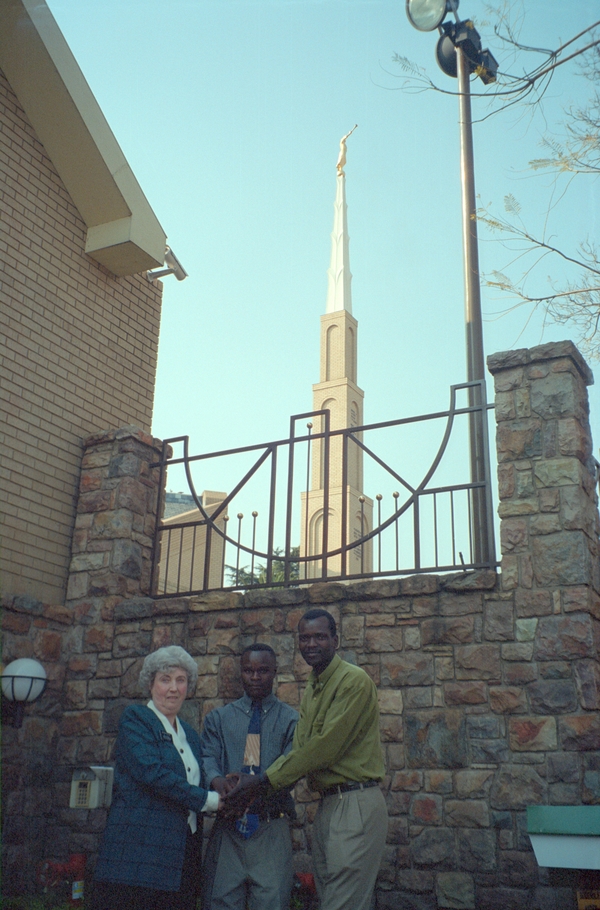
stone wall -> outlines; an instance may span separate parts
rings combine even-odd
[[[226,593],[157,600],[149,596],[149,557],[157,490],[156,473],[148,467],[157,453],[157,442],[131,430],[87,441],[67,604],[58,608],[13,598],[5,605],[6,658],[32,653],[43,661],[52,680],[46,695],[28,711],[22,731],[5,731],[6,841],[7,885],[27,887],[28,859],[86,851],[91,870],[105,812],[67,809],[71,769],[109,759],[122,706],[139,697],[137,677],[144,655],[163,644],[180,643],[197,659],[200,672],[196,698],[185,703],[186,717],[197,726],[206,711],[241,694],[236,657],[243,645],[261,640],[272,645],[278,655],[277,695],[297,705],[308,669],[298,654],[294,632],[301,614],[310,606],[325,606],[339,619],[342,655],[364,667],[378,685],[388,775],[383,784],[391,816],[388,844],[376,894],[379,910],[514,910],[567,910],[574,905],[572,888],[551,886],[548,871],[538,869],[527,837],[525,807],[535,803],[579,805],[600,802],[600,774],[598,521],[595,476],[586,410],[588,369],[569,343],[495,355],[488,361],[496,383],[502,558],[502,571],[378,580],[353,584],[325,583],[285,590]],[[309,869],[310,824],[316,805],[302,784],[297,789],[299,820],[294,830],[297,866]]]

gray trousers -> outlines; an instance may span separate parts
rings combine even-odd
[[[388,814],[383,795],[378,787],[327,796],[322,800],[317,811],[313,827],[312,855],[317,889],[321,910],[370,910],[377,876],[382,858],[388,830]]]
[[[217,819],[213,826],[207,848],[204,865],[204,910],[245,910],[246,906],[251,910],[289,910],[290,898],[293,877],[292,860],[292,848],[289,822],[287,818],[280,818],[261,823],[258,830],[252,837],[245,839],[228,825]]]

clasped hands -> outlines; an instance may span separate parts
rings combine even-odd
[[[240,818],[256,799],[270,789],[268,779],[240,772],[229,774],[225,777],[215,777],[211,783],[211,787],[220,795],[219,810],[219,815],[228,818]]]

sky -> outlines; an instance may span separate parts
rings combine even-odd
[[[456,82],[439,71],[434,56],[437,34],[415,31],[400,0],[151,0],[47,0],[50,7],[139,182],[190,277],[183,282],[165,278],[153,431],[160,438],[189,434],[191,452],[201,453],[286,437],[290,415],[312,409],[312,384],[319,381],[319,318],[325,307],[339,139],[358,123],[348,143],[346,179],[354,315],[359,321],[358,382],[364,391],[366,423],[446,409],[450,385],[466,379],[458,121]],[[565,193],[548,175],[532,175],[527,162],[542,155],[543,135],[560,136],[566,108],[586,101],[590,86],[572,63],[559,68],[540,104],[519,104],[495,115],[490,99],[473,97],[476,190],[481,204],[502,215],[505,195],[512,194],[521,202],[523,221],[573,252],[578,242],[596,237],[600,190],[591,177],[576,178]],[[524,44],[554,49],[598,18],[598,0],[515,0],[511,10]],[[541,316],[518,309],[499,317],[514,302],[482,286],[485,354],[571,337],[568,326],[543,326]],[[460,15],[472,18],[501,67],[514,73],[542,62],[538,54],[515,59],[493,33],[494,14],[482,0],[461,0]],[[480,264],[483,275],[504,269],[513,256],[480,225]],[[445,91],[411,92],[394,54],[409,58]],[[600,394],[597,385],[590,390],[596,456],[600,442]],[[536,288],[548,288],[547,275],[562,276],[545,261]],[[410,456],[419,457],[419,438],[413,438]],[[473,78],[472,92],[484,91],[482,82]],[[198,487],[219,488],[218,477]],[[173,474],[169,488],[184,489]]]

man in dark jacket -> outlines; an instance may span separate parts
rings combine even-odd
[[[243,910],[247,905],[254,910],[288,910],[293,876],[291,838],[288,821],[294,814],[293,801],[287,789],[258,801],[238,818],[218,817],[213,826],[205,860],[205,910]],[[271,693],[277,668],[275,652],[268,645],[256,644],[244,649],[240,663],[244,696],[231,704],[213,710],[206,716],[201,738],[204,781],[222,797],[233,785],[225,778],[231,773],[258,774],[291,748],[298,713]]]

